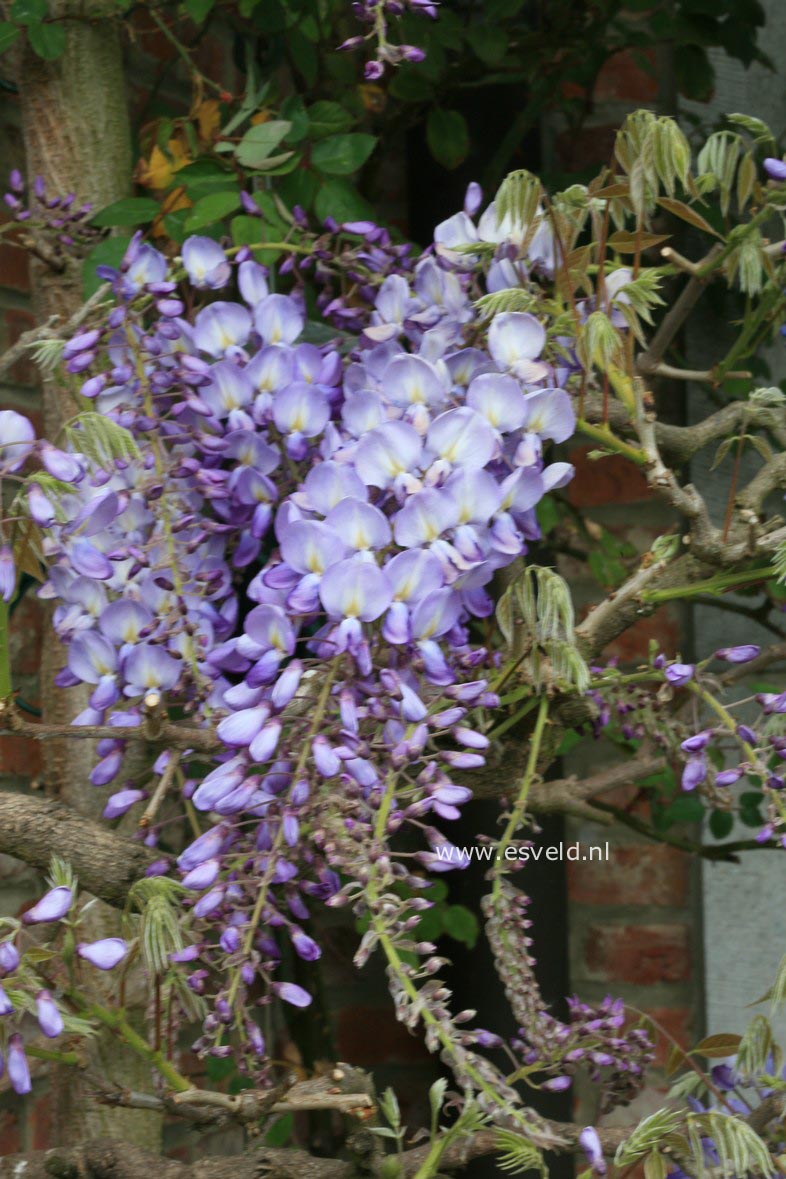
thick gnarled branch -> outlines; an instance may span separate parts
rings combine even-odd
[[[58,801],[33,795],[3,791],[0,795],[0,852],[13,856],[34,867],[47,870],[53,851],[70,863],[78,877],[81,887],[112,905],[121,906],[125,904],[129,887],[144,875],[154,856],[143,844],[131,842],[102,825],[85,818]]]
[[[258,1179],[267,1174],[273,1179],[358,1179],[362,1175],[374,1177],[378,1172],[360,1169],[352,1160],[320,1158],[298,1149],[257,1148],[243,1155],[227,1157],[206,1157],[195,1163],[175,1162],[121,1142],[97,1141],[74,1149],[41,1151],[8,1156],[0,1161],[0,1179],[53,1179],[149,1179],[151,1172],[159,1179]],[[473,1159],[499,1153],[495,1129],[486,1129],[447,1147],[440,1161],[440,1170],[459,1170]],[[581,1128],[577,1125],[546,1122],[562,1142],[561,1153],[576,1153],[580,1148],[578,1139]],[[429,1144],[404,1151],[399,1160],[404,1179],[416,1174],[428,1154]],[[610,1156],[632,1131],[631,1127],[600,1128],[599,1134],[603,1151]]]

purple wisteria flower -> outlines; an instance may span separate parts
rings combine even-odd
[[[190,237],[184,244],[182,252],[183,265],[192,284],[198,289],[220,289],[228,284],[231,274],[231,267],[220,245],[212,239],[204,237]]]
[[[733,647],[720,649],[715,652],[715,657],[730,663],[739,664],[749,662],[758,657],[760,653],[760,647],[753,644],[745,644]]]
[[[57,1038],[64,1030],[64,1022],[61,1014],[49,991],[41,990],[36,997],[36,1010],[39,1026],[43,1034],[50,1038]]]
[[[0,471],[11,473],[17,471],[23,466],[35,443],[35,432],[31,422],[25,417],[13,410],[0,410]]]
[[[67,915],[73,902],[73,894],[70,888],[63,886],[59,886],[50,890],[33,906],[25,912],[22,919],[26,924],[42,923],[58,921]]]
[[[4,974],[9,974],[15,972],[19,965],[20,961],[20,955],[15,945],[11,941],[0,942],[0,971]]]
[[[693,678],[695,669],[693,665],[678,663],[674,663],[667,666],[664,671],[665,679],[675,687],[683,686]]]
[[[115,937],[103,939],[90,943],[78,943],[77,952],[81,958],[102,970],[110,970],[117,966],[127,954],[127,946],[125,940]]]
[[[6,602],[11,601],[14,595],[16,586],[16,569],[11,548],[7,545],[0,545],[0,597]]]
[[[779,182],[786,181],[786,162],[776,158],[769,157],[764,160],[764,168],[769,178]]]
[[[608,1170],[603,1154],[599,1136],[595,1127],[587,1126],[579,1133],[579,1142],[589,1163],[593,1173],[599,1176],[604,1176]]]
[[[32,1085],[28,1062],[24,1049],[24,1043],[22,1037],[19,1033],[13,1033],[8,1039],[7,1065],[9,1079],[14,1090],[20,1096],[26,1095],[31,1091]]]

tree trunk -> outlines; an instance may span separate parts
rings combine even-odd
[[[75,193],[79,202],[92,201],[97,209],[128,194],[131,183],[131,140],[118,6],[110,0],[55,0],[50,6],[51,17],[62,19],[66,33],[66,51],[56,61],[41,61],[27,45],[22,51],[18,80],[28,177],[43,176],[49,196]],[[54,1122],[57,1141],[64,1146],[106,1134],[156,1150],[161,1127],[159,1115],[133,1110],[116,1110],[97,1104],[72,1068],[54,1070]],[[44,743],[47,790],[83,814],[95,819],[103,808],[105,792],[92,788],[87,777],[95,761],[95,747],[92,741],[50,740]],[[40,323],[55,314],[64,319],[78,309],[83,300],[81,259],[71,258],[59,273],[36,261],[33,267],[33,304]],[[90,1046],[91,1068],[109,1079],[132,1089],[150,1089],[150,1070],[107,1032],[97,1036]],[[41,691],[45,720],[65,724],[86,706],[87,693],[81,689],[57,690],[52,681],[63,661],[64,649],[54,641],[44,643],[41,672]],[[45,433],[51,440],[77,408],[68,390],[55,380],[43,383]],[[90,911],[88,938],[120,933],[118,914],[99,901]],[[144,1017],[144,983],[140,978],[135,988],[138,1007],[128,1017],[140,1027]]]

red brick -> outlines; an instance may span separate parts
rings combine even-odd
[[[184,1144],[177,1147],[169,1148],[166,1153],[166,1158],[177,1160],[185,1163],[193,1161],[189,1145]]]
[[[622,663],[638,662],[648,657],[650,641],[655,639],[661,648],[670,651],[675,650],[679,643],[680,631],[677,621],[668,606],[664,605],[648,617],[640,619],[619,636],[605,650],[603,655],[607,658],[617,657]]]
[[[605,62],[597,77],[593,93],[594,102],[619,101],[628,101],[636,104],[653,102],[657,99],[659,91],[657,76],[648,72],[639,64],[631,51],[622,50],[611,57]],[[643,53],[654,65],[654,51],[648,50]]]
[[[664,1029],[666,1035],[659,1033],[656,1027],[655,1064],[662,1067],[668,1061],[675,1041],[681,1048],[689,1049],[693,1038],[691,1011],[685,1007],[650,1007],[641,1009]]]
[[[225,85],[229,90],[242,89],[242,84],[235,68],[229,46],[213,36],[202,40],[196,48],[193,57],[194,62],[204,75],[217,83]]]
[[[30,292],[29,258],[27,252],[21,247],[3,243],[0,247],[0,277],[2,286],[26,294]]]
[[[680,852],[663,845],[636,844],[611,847],[609,860],[604,862],[593,860],[571,862],[568,867],[568,883],[571,901],[595,905],[614,905],[629,904],[633,898],[636,904],[677,907],[684,903],[688,887],[687,857]]]
[[[646,820],[651,819],[651,812],[648,799],[648,792],[636,783],[632,783],[628,785],[617,787],[612,790],[604,792],[603,797],[604,801],[636,817]]]
[[[557,156],[562,167],[567,171],[582,171],[608,162],[612,157],[618,125],[611,123],[597,126],[586,126],[577,131],[572,129],[557,136],[555,145]]]
[[[348,1060],[360,1067],[373,1065],[380,1067],[390,1064],[415,1063],[428,1060],[429,1056],[421,1039],[410,1034],[396,1021],[394,1013],[387,1007],[356,1005],[340,1010],[337,1019],[337,1046],[340,1059]]]
[[[688,926],[680,924],[623,924],[619,925],[593,925],[588,929],[585,945],[585,957],[587,968],[591,975],[601,980],[644,985],[651,985],[656,983],[686,981],[690,975],[690,948]],[[635,894],[631,893],[630,900],[635,901]]]
[[[141,49],[143,53],[148,54],[160,62],[167,62],[176,57],[178,51],[156,24],[152,17],[147,14],[142,7],[136,7],[131,16],[131,34],[137,46]]]
[[[12,346],[24,332],[31,330],[35,325],[35,319],[30,313],[18,310],[7,310],[4,314],[4,334],[7,348]],[[12,383],[34,387],[38,382],[38,371],[31,358],[26,357],[14,363],[8,375]]]
[[[657,77],[645,70],[628,50],[621,50],[606,61],[598,74],[592,93],[592,103],[628,101],[635,105],[652,103],[657,99],[659,91]],[[584,86],[568,80],[561,84],[561,94],[568,99],[587,99],[588,89]],[[646,50],[638,52],[654,64],[654,51]]]
[[[52,1144],[52,1098],[50,1093],[44,1093],[33,1102],[29,1114],[29,1120],[32,1132],[32,1147],[36,1150],[48,1149]]]
[[[36,674],[39,666],[43,620],[43,607],[41,602],[28,592],[15,608],[11,618],[9,642],[13,672],[19,676],[31,676]]]
[[[33,739],[15,734],[0,736],[0,774],[12,775],[22,777],[33,777],[41,773],[42,768],[41,751],[40,743]]]
[[[12,1154],[21,1152],[22,1148],[20,1129],[20,1120],[14,1111],[5,1108],[0,1113],[0,1158]]]
[[[567,489],[568,500],[576,507],[588,508],[616,504],[628,504],[637,502],[651,497],[652,493],[639,469],[621,455],[611,455],[597,459],[590,459],[588,455],[598,447],[589,445],[574,448],[567,457],[577,470]]]

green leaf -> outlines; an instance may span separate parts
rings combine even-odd
[[[524,0],[486,0],[484,7],[484,14],[488,20],[496,20],[507,19],[517,14],[524,4]],[[632,0],[628,0],[627,7],[632,7]],[[650,7],[650,0],[646,0],[647,7]],[[642,4],[646,1],[642,0]]]
[[[82,273],[83,277],[83,292],[86,300],[99,289],[104,281],[96,273],[96,267],[100,265],[118,267],[122,261],[128,245],[128,239],[124,237],[111,237],[97,244],[89,253],[84,260]]]
[[[139,459],[141,452],[131,432],[100,413],[93,411],[85,411],[70,420],[63,428],[66,438],[76,451],[84,454],[98,464],[120,460]],[[36,474],[36,481],[41,482],[42,472]]]
[[[271,227],[270,232],[279,240],[287,234],[292,222],[291,217],[287,217],[276,198],[271,192],[261,190],[252,194],[255,203],[261,211],[265,222]]]
[[[37,56],[47,61],[59,58],[64,53],[66,40],[64,28],[58,24],[32,24],[27,27],[30,44]]]
[[[317,194],[314,204],[314,210],[318,219],[322,221],[332,216],[337,222],[352,221],[373,216],[373,209],[350,182],[338,179],[325,181]]]
[[[737,1053],[742,1037],[735,1033],[718,1033],[702,1039],[692,1051],[708,1059],[723,1059]]]
[[[467,156],[469,149],[469,135],[467,125],[463,115],[457,111],[434,108],[429,112],[426,131],[428,145],[434,159],[448,169],[456,168]]]
[[[259,31],[267,34],[283,32],[287,24],[286,12],[283,5],[276,0],[241,0],[239,9],[242,16],[248,16],[255,12],[254,23]]]
[[[237,184],[234,172],[227,170],[212,160],[198,160],[177,171],[175,179],[175,186],[183,186],[189,198],[195,201],[211,192],[226,192]]]
[[[49,8],[47,0],[14,0],[9,10],[9,14],[13,21],[22,25],[28,25],[41,22],[48,14]]]
[[[761,828],[764,824],[764,820],[762,814],[757,806],[745,805],[740,806],[739,819],[743,825],[753,828]]]
[[[733,815],[727,811],[714,810],[710,816],[709,821],[709,827],[711,832],[715,839],[722,840],[728,837],[732,830],[734,825],[734,820]]]
[[[483,25],[472,25],[469,34],[469,42],[472,49],[485,64],[492,65],[498,63],[505,55],[510,40],[504,29],[496,25],[488,23]]]
[[[466,907],[459,905],[451,905],[444,911],[443,920],[445,930],[454,940],[464,943],[471,949],[475,946],[479,933],[479,922],[474,913]]]
[[[695,44],[683,44],[677,46],[675,53],[675,70],[677,82],[680,93],[689,99],[701,102],[709,101],[713,93],[715,81],[715,72],[704,49]]]
[[[276,1119],[276,1120],[271,1126],[264,1138],[264,1142],[267,1147],[274,1148],[281,1148],[286,1146],[292,1137],[294,1125],[294,1119],[292,1114],[286,1114]]]
[[[120,226],[131,227],[150,223],[160,212],[160,206],[156,200],[146,197],[126,198],[114,202],[98,212],[92,219],[93,226],[102,227],[116,227]]]
[[[348,175],[355,172],[364,164],[371,154],[377,142],[376,137],[363,133],[350,133],[330,136],[318,142],[312,150],[311,161],[314,167],[324,173],[331,175]]]
[[[419,65],[405,63],[397,69],[389,87],[389,93],[395,98],[404,102],[411,103],[431,101],[434,97],[435,87],[433,80],[425,76]]]
[[[353,124],[355,120],[353,115],[338,103],[324,100],[316,102],[309,107],[307,113],[309,121],[309,134],[312,139],[318,139],[347,131]]]
[[[536,506],[536,513],[540,529],[543,535],[547,535],[559,522],[560,514],[556,499],[550,495],[546,495]]]
[[[572,750],[577,745],[581,742],[582,738],[575,730],[568,730],[563,737],[559,745],[556,756],[561,757],[567,756]]]
[[[169,214],[164,215],[163,220],[164,229],[169,237],[176,245],[182,245],[188,235],[185,226],[187,219],[191,212],[191,208],[184,208],[175,211]]]
[[[21,34],[21,30],[8,22],[0,22],[0,54],[9,49],[15,42]]]
[[[755,144],[776,143],[775,139],[768,125],[758,118],[738,113],[726,114],[727,121],[741,127],[752,136]]]
[[[237,191],[211,193],[200,198],[194,205],[184,227],[187,233],[192,233],[196,231],[221,220],[240,206],[240,197]]]
[[[427,892],[427,899],[436,902],[444,900],[447,898],[449,890],[447,885],[443,880],[437,879],[432,882],[428,887]]]
[[[301,156],[293,151],[289,151],[272,156],[258,164],[258,170],[264,172],[269,175],[278,175],[287,174],[294,170],[300,162]]]
[[[436,941],[445,932],[443,919],[445,910],[445,905],[437,904],[432,908],[419,915],[419,921],[417,927],[417,935],[419,940],[428,941]]]
[[[214,6],[215,0],[185,0],[185,9],[192,21],[197,24],[201,24],[209,14]]]
[[[432,1137],[436,1136],[438,1125],[439,1114],[441,1110],[448,1084],[447,1078],[441,1077],[430,1086],[429,1093],[429,1101],[431,1113],[431,1125]]]
[[[257,167],[272,154],[292,128],[291,122],[284,120],[273,120],[253,126],[247,131],[237,148],[235,153],[239,162],[247,167]]]
[[[700,798],[688,793],[677,797],[666,809],[666,814],[671,823],[693,823],[702,821],[704,809]]]
[[[207,1057],[205,1063],[205,1072],[209,1080],[214,1081],[219,1081],[224,1080],[231,1076],[235,1071],[235,1061],[231,1058],[225,1058]]]
[[[388,89],[391,95],[404,103],[430,103],[435,94],[435,85],[433,80],[423,73],[423,66],[405,63],[397,69]]]
[[[277,190],[285,204],[291,208],[298,204],[305,210],[309,210],[319,187],[319,179],[314,172],[304,169],[297,169],[289,174],[278,183]]]
[[[310,90],[315,84],[318,76],[320,59],[317,49],[310,39],[298,28],[292,28],[288,30],[286,41],[288,53],[295,66]]]
[[[289,144],[299,143],[309,132],[309,118],[302,98],[298,95],[291,95],[282,104],[280,112],[283,118],[291,123],[291,129],[285,137],[285,142]]]
[[[271,265],[282,253],[278,250],[270,250],[259,248],[259,243],[272,236],[279,241],[281,235],[272,235],[261,219],[248,215],[242,214],[233,218],[230,225],[230,230],[233,242],[237,246],[246,245],[258,247],[253,250],[255,259],[265,265]]]

